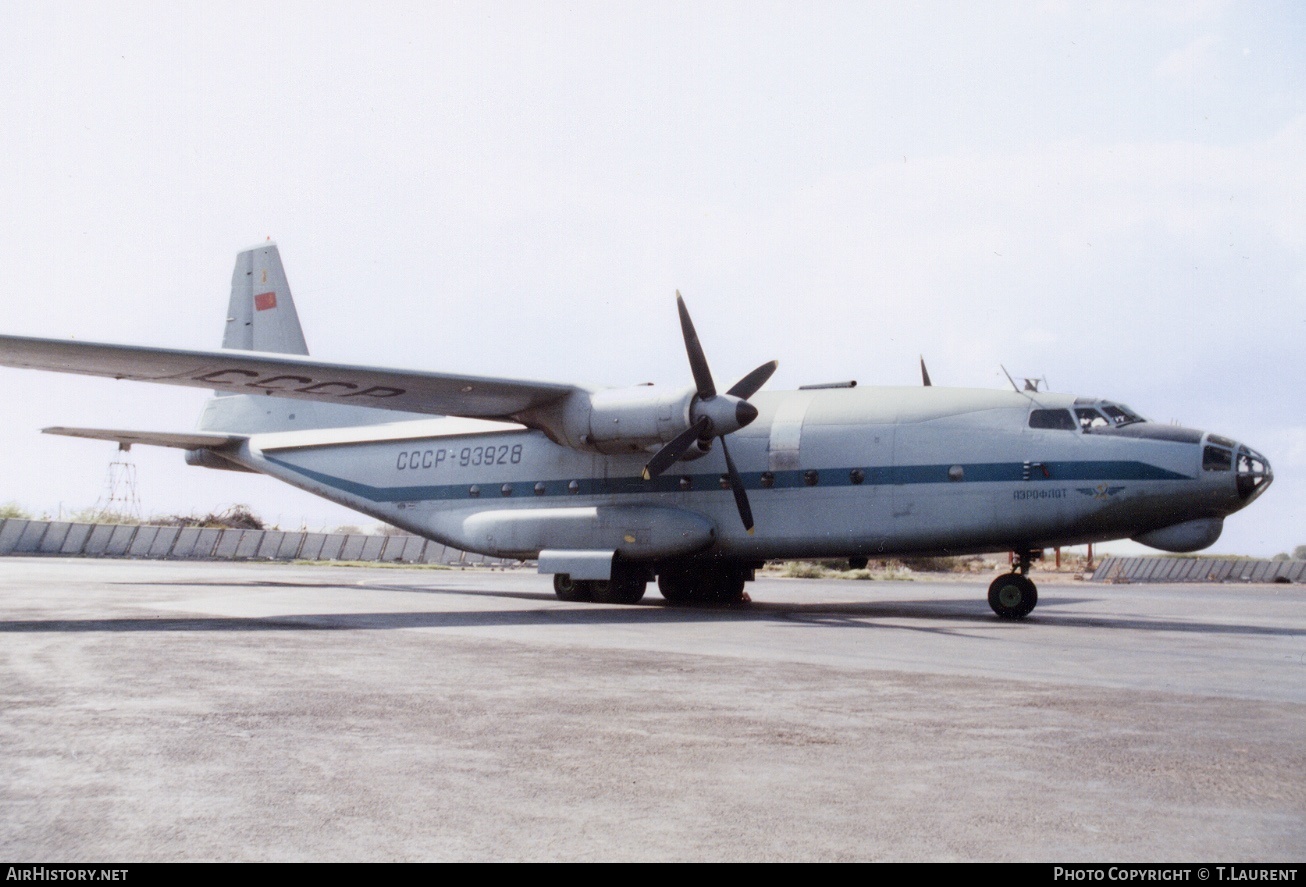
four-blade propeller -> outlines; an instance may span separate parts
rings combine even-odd
[[[730,433],[750,424],[759,413],[747,400],[767,382],[778,366],[778,361],[771,361],[760,366],[742,378],[724,394],[718,395],[705,355],[682,297],[677,291],[677,302],[683,335],[696,390],[690,413],[692,421],[690,427],[662,447],[648,462],[642,474],[646,480],[661,475],[692,446],[698,443],[705,451],[715,437],[720,439],[729,481],[741,519],[747,531],[752,534],[754,526],[751,509],[743,482],[729,453],[725,438]]]

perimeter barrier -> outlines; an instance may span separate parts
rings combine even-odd
[[[1181,583],[1253,582],[1258,583],[1306,583],[1306,560],[1274,560],[1245,558],[1145,556],[1139,557],[1107,556],[1098,564],[1090,580],[1097,582],[1134,583],[1152,582]]]
[[[410,534],[382,535],[113,524],[98,524],[11,518],[0,520],[0,556],[19,555],[79,557],[117,557],[172,560],[353,561],[461,566],[510,567],[522,563],[514,559],[493,558],[460,550]]]
[[[158,559],[289,561],[353,561],[507,568],[522,562],[470,553],[413,535],[382,535],[64,522],[12,518],[0,520],[0,556],[16,555]],[[1175,583],[1238,582],[1306,583],[1306,560],[1276,560],[1241,558],[1147,556],[1135,557],[1106,556],[1097,566],[1090,581],[1124,583],[1158,582]]]

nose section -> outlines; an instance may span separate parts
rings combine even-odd
[[[1236,487],[1239,497],[1246,505],[1263,493],[1273,481],[1273,475],[1269,462],[1264,456],[1244,445],[1239,444],[1235,452],[1236,466]]]

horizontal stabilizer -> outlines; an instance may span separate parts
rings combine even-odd
[[[177,433],[106,429],[57,427],[43,428],[43,433],[116,442],[129,446],[135,444],[169,447],[188,450],[205,449],[218,449],[239,444],[248,438],[246,436],[216,433],[190,432]]]

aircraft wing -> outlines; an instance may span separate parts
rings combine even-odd
[[[425,414],[520,421],[516,415],[585,389],[573,385],[381,368],[319,361],[308,357],[229,350],[197,351],[0,335],[0,365],[210,389],[233,394],[266,394],[278,397],[365,406]]]
[[[138,444],[168,447],[190,450],[197,449],[218,449],[236,444],[247,439],[247,435],[200,432],[184,432],[180,433],[88,428],[50,427],[42,429],[43,433],[82,438],[111,441],[127,445]]]

